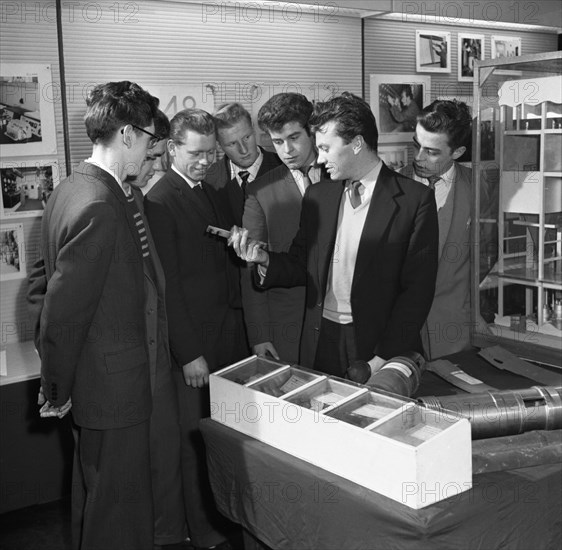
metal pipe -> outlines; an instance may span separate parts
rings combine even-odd
[[[479,394],[422,397],[417,400],[428,408],[442,412],[452,411],[468,417],[471,423],[472,439],[479,439],[518,434],[534,430],[553,430],[562,428],[562,387],[548,386],[534,386],[526,389],[516,390],[490,391]]]

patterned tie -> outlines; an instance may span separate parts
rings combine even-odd
[[[130,187],[127,183],[123,182],[123,186],[127,199],[128,206],[133,215],[134,222],[137,229],[141,245],[142,255],[145,260],[149,258],[150,254],[145,225],[140,212],[135,202],[135,200]]]
[[[361,203],[361,195],[360,191],[363,186],[363,184],[358,180],[351,182],[350,204],[355,210]]]
[[[247,170],[242,170],[238,172],[238,175],[241,181],[241,189],[244,195],[245,197],[246,195],[246,189],[248,181],[250,174]]]
[[[428,182],[428,187],[433,190],[435,190],[435,186],[437,182],[441,180],[441,178],[440,176],[432,175],[427,178]]]

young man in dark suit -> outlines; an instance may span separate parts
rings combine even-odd
[[[264,175],[280,163],[278,156],[261,148],[257,144],[255,130],[253,126],[250,113],[239,103],[227,103],[220,106],[214,116],[217,141],[225,154],[224,158],[211,166],[205,178],[206,182],[216,189],[222,211],[227,219],[227,226],[241,225],[244,206],[248,186],[258,178]],[[229,249],[230,267],[233,273],[230,279],[233,286],[231,290],[232,304],[237,316],[237,329],[240,334],[239,339],[246,344],[246,355],[250,355],[242,305],[240,283],[241,271],[246,265]]]
[[[218,143],[225,154],[225,158],[211,166],[205,179],[212,186],[222,195],[225,202],[228,206],[232,224],[241,225],[247,186],[252,182],[280,164],[277,155],[263,149],[257,145],[255,130],[253,126],[250,113],[239,103],[227,103],[220,106],[214,116],[216,128],[216,135]]]
[[[317,162],[317,152],[307,123],[313,110],[312,104],[305,96],[296,93],[281,93],[273,96],[262,106],[258,114],[258,123],[261,129],[269,134],[278,156],[282,164],[249,185],[242,223],[252,237],[267,243],[269,252],[286,252],[298,230],[303,196],[307,187],[326,178]],[[242,294],[245,319],[250,345],[255,353],[262,356],[268,354],[283,361],[298,362],[300,340],[304,315],[305,293],[304,286],[289,288],[258,289],[252,284],[251,269],[242,269]]]
[[[149,423],[152,408],[151,391],[150,348],[147,344],[147,330],[157,342],[156,328],[150,325],[146,310],[145,275],[150,259],[142,245],[142,235],[136,219],[138,211],[129,199],[129,187],[124,181],[127,175],[137,174],[149,147],[158,142],[153,123],[159,102],[136,84],[124,81],[96,86],[89,94],[85,119],[86,130],[93,144],[92,155],[55,189],[46,206],[42,222],[42,261],[30,278],[30,300],[40,312],[36,339],[41,360],[41,416],[63,416],[71,408],[75,433],[72,508],[73,545],[75,549],[114,548],[133,550],[152,550],[154,529],[150,462]]]
[[[241,343],[236,333],[236,317],[230,304],[228,254],[224,241],[205,232],[208,225],[224,226],[227,222],[220,208],[215,190],[204,181],[209,168],[214,161],[216,145],[214,120],[211,115],[199,109],[185,109],[172,118],[168,148],[173,164],[164,177],[155,184],[145,197],[146,213],[166,278],[166,303],[169,327],[170,349],[175,368],[173,374],[175,380],[180,412],[182,468],[185,510],[191,542],[198,548],[206,548],[221,544],[226,548],[225,521],[216,510],[208,480],[204,444],[198,427],[200,419],[210,415],[208,380],[211,371],[242,358]]]
[[[434,190],[439,224],[438,270],[435,295],[432,306],[421,333],[426,359],[434,359],[470,348],[471,307],[470,300],[470,282],[472,170],[456,162],[464,153],[471,136],[472,117],[467,104],[457,101],[439,100],[426,107],[418,117],[413,141],[416,151],[413,164],[402,169],[401,173],[422,183]],[[486,242],[481,242],[481,250],[486,253]],[[491,203],[485,199],[481,203],[486,206]],[[482,262],[484,269],[488,262]]]
[[[378,132],[375,119],[367,103],[353,94],[345,93],[340,96],[316,105],[309,123],[315,136],[319,162],[325,166],[332,180],[309,187],[303,200],[300,227],[288,253],[267,253],[256,240],[249,239],[247,230],[234,227],[230,242],[241,258],[259,265],[254,273],[256,282],[265,288],[306,284],[306,307],[300,358],[301,365],[343,377],[351,361],[366,360],[374,373],[388,358],[412,350],[421,351],[420,330],[430,309],[435,287],[438,234],[436,206],[432,192],[425,186],[388,169],[377,155]]]

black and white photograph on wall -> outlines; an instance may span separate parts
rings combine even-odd
[[[501,58],[505,58],[521,56],[521,37],[513,37],[492,35],[491,38],[491,59]]]
[[[54,161],[13,161],[0,163],[1,191],[0,213],[3,219],[8,218],[37,217],[42,215],[46,204],[54,188],[59,182],[60,177],[58,163]]]
[[[12,156],[32,156],[56,154],[56,137],[54,119],[54,102],[60,99],[60,93],[52,85],[50,65],[13,64],[0,61],[0,144],[4,158]]]
[[[386,166],[393,170],[398,171],[406,166],[408,162],[408,145],[402,145],[400,146],[380,146],[377,152],[378,156],[382,159]]]
[[[26,278],[26,273],[24,253],[24,230],[22,222],[17,224],[9,224],[0,226],[0,281],[18,279]]]
[[[430,77],[413,75],[383,75],[373,74],[370,78],[370,104],[377,121],[379,133],[379,141],[385,142],[410,141],[416,125],[416,117],[429,102],[430,87],[431,81]]]
[[[446,73],[451,73],[451,32],[429,31],[417,31],[416,33],[416,72],[423,72]]]
[[[466,34],[458,33],[458,80],[462,82],[474,82],[474,61],[484,59],[484,35],[474,34]]]

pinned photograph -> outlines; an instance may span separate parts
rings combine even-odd
[[[381,75],[373,74],[370,78],[370,103],[377,122],[379,133],[379,141],[385,142],[411,141],[417,122],[417,116],[428,103],[431,89],[430,87],[431,79],[427,76],[389,75]]]
[[[51,79],[51,69],[49,65],[11,64],[2,62],[0,74],[0,143],[3,157],[18,156],[35,156],[56,154],[56,139],[54,109],[54,92]]]
[[[521,37],[496,36],[492,35],[491,38],[491,59],[501,58],[505,58],[521,56]]]
[[[8,218],[37,217],[42,215],[46,204],[54,188],[59,182],[60,176],[58,162],[50,161],[21,161],[3,162],[0,166],[1,187],[0,210],[3,219]]]
[[[474,61],[484,59],[484,35],[474,34],[466,34],[458,33],[458,80],[462,82],[474,82]]]
[[[416,71],[420,72],[451,73],[451,32],[445,32],[435,31],[416,31]]]
[[[2,281],[25,278],[26,274],[24,251],[24,234],[23,223],[4,225],[0,226],[0,280]]]

